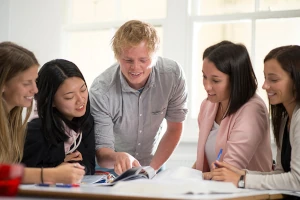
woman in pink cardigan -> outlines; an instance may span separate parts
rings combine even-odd
[[[235,167],[227,163],[221,162],[216,162],[217,168],[211,172],[204,175],[204,179],[212,179],[218,181],[222,181],[231,182],[240,188],[259,189],[288,190],[300,192],[300,45],[289,45],[276,48],[270,51],[264,60],[264,69],[265,81],[262,88],[266,90],[269,100],[273,131],[277,147],[276,166],[275,170],[271,172],[250,171]]]
[[[270,143],[269,124],[268,112],[265,104],[261,98],[256,94],[257,82],[252,66],[249,55],[245,46],[241,44],[237,44],[227,41],[223,41],[208,48],[204,51],[203,58],[203,84],[207,93],[207,98],[202,102],[198,118],[199,134],[197,157],[194,167],[195,168],[204,172],[208,172],[214,168],[213,162],[217,159],[220,149],[224,150],[219,159],[238,168],[244,169],[264,171],[271,171],[272,167],[272,155]]]

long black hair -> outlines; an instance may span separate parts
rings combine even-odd
[[[215,65],[218,70],[228,75],[230,82],[230,95],[228,111],[227,110],[226,117],[234,113],[248,101],[255,93],[257,89],[257,81],[251,62],[250,57],[247,50],[245,46],[241,44],[235,44],[229,41],[223,41],[209,47],[204,51],[203,56],[203,60],[207,59]]]
[[[81,72],[77,66],[73,63],[69,61],[61,59],[57,59],[48,62],[43,65],[38,74],[37,85],[39,92],[35,95],[35,99],[37,103],[37,108],[39,117],[42,122],[42,131],[47,141],[51,144],[57,144],[58,142],[65,141],[69,138],[65,133],[63,122],[70,128],[77,132],[80,131],[88,131],[93,127],[93,122],[89,120],[90,110],[90,104],[89,97],[87,102],[85,114],[81,117],[74,117],[71,121],[69,120],[53,106],[54,97],[60,85],[68,78],[72,77],[76,77],[81,78],[85,83],[85,80]]]
[[[270,51],[266,56],[264,60],[264,63],[272,59],[276,59],[284,71],[286,71],[290,76],[294,84],[294,94],[296,102],[299,103],[300,101],[300,46],[296,45],[290,45],[288,46],[284,46],[278,47]],[[276,142],[277,147],[280,147],[279,132],[280,134],[280,126],[282,125],[282,121],[284,117],[288,115],[286,110],[282,103],[274,105],[269,104],[271,118],[273,127],[273,131]]]

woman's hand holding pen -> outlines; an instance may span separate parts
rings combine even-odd
[[[79,163],[65,163],[53,168],[45,168],[43,173],[44,183],[58,183],[71,184],[75,184],[80,183],[85,173],[84,169],[83,165],[82,167]]]
[[[212,180],[212,177],[211,172],[205,172],[207,173],[203,173],[203,178],[207,180]],[[216,161],[219,161],[221,158],[223,151],[223,149],[221,148],[218,154]],[[216,163],[217,162],[213,162],[211,165],[211,171],[212,171],[218,167]]]
[[[61,181],[58,182],[61,183],[72,183],[70,184],[80,183],[82,179],[85,174],[84,167],[77,163],[73,163],[71,164],[67,164],[63,166],[59,167],[57,167],[57,171],[58,171],[56,174],[61,177]]]
[[[233,172],[237,173],[239,176],[247,174],[246,173],[246,172],[245,170],[241,170],[229,164],[224,162],[216,161],[215,164],[216,164],[218,168],[225,168],[232,171]]]
[[[213,172],[207,172],[203,173],[202,177],[203,175],[203,179],[208,180],[212,180],[212,174],[211,173]],[[216,162],[213,162],[211,165],[211,171],[215,170],[217,167]]]
[[[237,186],[239,180],[241,175],[245,175],[247,173],[243,170],[241,170],[231,165],[224,162],[217,161],[212,165],[216,165],[214,169],[210,172],[205,173],[203,174],[203,178],[206,180],[213,180],[220,181],[231,182]]]

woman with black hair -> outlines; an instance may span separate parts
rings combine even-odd
[[[85,167],[86,174],[94,174],[95,168],[95,143],[93,118],[90,113],[90,104],[86,82],[82,74],[76,65],[68,60],[58,59],[46,63],[40,70],[38,74],[37,85],[39,91],[35,96],[37,108],[28,125],[23,158],[22,162],[29,167],[55,167],[64,163],[69,162],[79,163]]]
[[[203,84],[207,94],[207,98],[202,102],[198,118],[199,130],[199,135],[197,157],[194,167],[195,168],[204,172],[209,172],[215,168],[213,162],[217,159],[229,163],[234,166],[245,169],[264,171],[272,171],[272,155],[270,143],[269,124],[268,112],[264,101],[256,94],[257,86],[257,82],[248,52],[245,46],[241,44],[235,44],[229,41],[223,41],[207,48],[203,55],[203,65],[202,69],[203,77]]]
[[[252,189],[266,189],[300,191],[300,45],[290,45],[276,48],[270,51],[264,59],[264,72],[265,80],[262,87],[267,93],[269,100],[273,131],[277,147],[276,166],[275,170],[271,172],[253,171],[243,169],[224,162],[215,162],[218,167],[211,172],[204,174],[204,178],[219,181],[231,182],[238,187],[242,187]]]

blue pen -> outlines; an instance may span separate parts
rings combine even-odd
[[[58,187],[67,188],[78,187],[81,185],[77,184],[70,184],[56,183],[55,186]]]
[[[56,183],[55,186],[58,187],[67,188],[71,188],[72,186],[72,184],[66,184],[60,183]]]
[[[218,155],[216,160],[219,161],[221,157],[223,149],[221,148]],[[217,168],[216,164],[215,165]]]
[[[218,162],[219,161],[222,154],[223,149],[221,148],[217,157]]]
[[[76,187],[80,187],[80,185],[78,184],[68,184],[58,183],[54,184],[40,183],[41,184],[36,184],[37,186],[44,187],[53,187],[51,186],[66,188]]]

